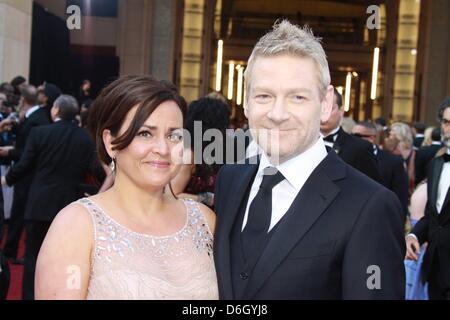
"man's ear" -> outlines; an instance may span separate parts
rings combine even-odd
[[[247,102],[244,102],[244,108],[243,106],[244,112],[244,114],[247,119],[248,119],[248,106]]]
[[[329,85],[326,90],[324,98],[322,99],[321,106],[321,123],[323,123],[327,122],[331,115],[332,110],[333,106],[334,96],[334,89],[332,85]]]
[[[117,153],[113,150],[113,146],[112,142],[114,139],[114,138],[111,133],[110,130],[106,129],[103,132],[102,137],[105,148],[110,158],[115,158],[115,153]]]

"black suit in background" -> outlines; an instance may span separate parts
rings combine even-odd
[[[20,180],[14,187],[13,200],[11,210],[11,215],[9,223],[8,234],[5,245],[4,253],[8,257],[13,258],[17,258],[18,246],[24,223],[25,206],[30,185],[32,178],[32,173],[29,173]],[[23,152],[31,130],[36,127],[51,124],[46,113],[42,108],[35,111],[18,126],[15,147],[9,151],[9,159],[15,162],[19,161]]]
[[[15,184],[30,173],[34,173],[27,200],[25,214],[27,236],[26,243],[25,264],[23,284],[23,299],[34,299],[34,274],[37,255],[50,225],[57,213],[66,206],[79,198],[79,186],[93,162],[95,151],[94,145],[85,129],[78,127],[75,123],[61,120],[53,124],[36,128],[32,130],[25,149],[20,161],[11,168],[5,178],[8,185]]]
[[[383,181],[382,181],[384,186],[394,192],[397,196],[402,206],[403,218],[405,218],[409,211],[408,207],[409,201],[409,181],[408,176],[404,168],[403,164],[403,160],[401,156],[394,155],[388,152],[378,148],[377,149],[376,157],[378,165]]]
[[[245,256],[242,249],[241,228],[250,189],[258,168],[256,164],[224,165],[219,173],[215,193],[215,206],[217,217],[214,250],[215,263],[218,276],[219,294],[221,299],[403,299],[405,290],[405,273],[403,261],[405,253],[405,246],[400,202],[393,193],[346,164],[331,150],[328,155],[311,174],[285,215],[271,231],[261,249],[252,256]],[[369,289],[367,283],[371,273],[371,266],[378,266],[381,271],[381,289]]]
[[[425,179],[428,171],[428,167],[438,151],[442,148],[442,144],[434,144],[429,146],[425,146],[416,151],[415,164],[415,181],[417,185],[419,183]]]
[[[337,137],[333,145],[333,148],[342,160],[343,159],[347,164],[360,171],[372,179],[380,183],[383,181],[373,152],[373,148],[372,144],[360,138],[347,134],[341,127],[337,133]]]
[[[444,163],[442,155],[432,161],[428,175],[427,186],[427,195],[428,199],[425,210],[425,214],[423,218],[419,220],[411,232],[416,235],[420,243],[428,242],[428,244],[424,258],[422,268],[422,281],[428,281],[429,287],[429,294],[431,299],[450,299],[450,192],[447,191],[446,197],[440,213],[437,212],[436,204],[437,200],[439,183],[442,170]]]
[[[423,135],[418,137],[416,137],[418,136],[414,137],[413,144],[414,149],[417,150],[421,148],[422,146],[422,144],[424,140],[424,136]]]

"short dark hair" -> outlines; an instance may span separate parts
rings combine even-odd
[[[387,125],[387,121],[382,117],[379,117],[374,120],[375,123],[381,125],[379,126],[385,127]]]
[[[188,108],[185,123],[185,127],[191,136],[191,148],[194,148],[194,139],[201,139],[201,137],[194,137],[194,121],[201,121],[202,125],[202,136],[209,129],[218,129],[224,134],[229,125],[230,109],[228,104],[216,98],[205,96],[191,103]]]
[[[448,97],[446,97],[440,104],[438,108],[438,120],[440,123],[443,119],[443,114],[446,109],[450,107],[450,96]]]
[[[79,108],[77,100],[72,96],[62,94],[64,95],[61,95],[55,100],[54,105],[59,108],[59,112],[58,116],[63,120],[65,120],[69,121],[74,120],[76,116],[79,112]]]
[[[174,101],[179,107],[184,117],[186,109],[186,103],[183,97],[179,94],[174,85],[167,82],[160,81],[150,76],[123,76],[103,88],[99,95],[94,101],[90,109],[90,113],[88,121],[88,128],[95,142],[100,160],[108,165],[112,160],[106,150],[103,140],[103,130],[110,130],[112,135],[115,139],[112,142],[114,150],[123,150],[131,143],[146,120],[161,103],[168,101]],[[129,111],[135,106],[139,107],[127,131],[120,136],[117,136]]]
[[[44,88],[44,92],[43,90],[44,95],[48,98],[47,102],[47,106],[48,106],[51,108],[53,106],[54,102],[62,93],[61,89],[55,85],[51,83],[45,83]]]
[[[361,121],[356,124],[362,126],[367,129],[374,130],[376,132],[378,131],[376,126],[373,122],[365,121]]]
[[[431,140],[433,141],[440,142],[441,140],[441,132],[440,128],[434,128],[432,131],[431,136]]]
[[[30,105],[36,105],[38,96],[38,93],[37,88],[31,85],[26,85],[22,88],[21,93],[21,94],[26,103]]]
[[[337,104],[339,108],[341,108],[343,103],[342,100],[342,95],[338,92],[336,88],[334,86],[334,96],[335,94]]]
[[[413,122],[412,126],[415,128],[417,133],[423,134],[426,128],[426,125],[424,123],[418,122]]]
[[[18,75],[20,76],[17,76],[11,80],[11,85],[15,88],[16,88],[27,81],[26,80],[23,76]]]

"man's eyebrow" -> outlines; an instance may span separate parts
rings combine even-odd
[[[307,88],[297,87],[299,88],[293,87],[291,88],[289,88],[285,91],[292,92],[301,92],[310,93],[313,91]],[[266,86],[256,86],[252,89],[255,90],[267,91],[271,91],[274,90],[270,87]]]

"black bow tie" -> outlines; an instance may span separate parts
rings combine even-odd
[[[333,134],[331,134],[323,138],[323,140],[328,142],[333,143],[335,142],[335,138],[338,134],[338,132],[337,132]]]
[[[449,162],[450,160],[450,154],[449,153],[445,153],[442,157],[443,157],[444,162]]]

